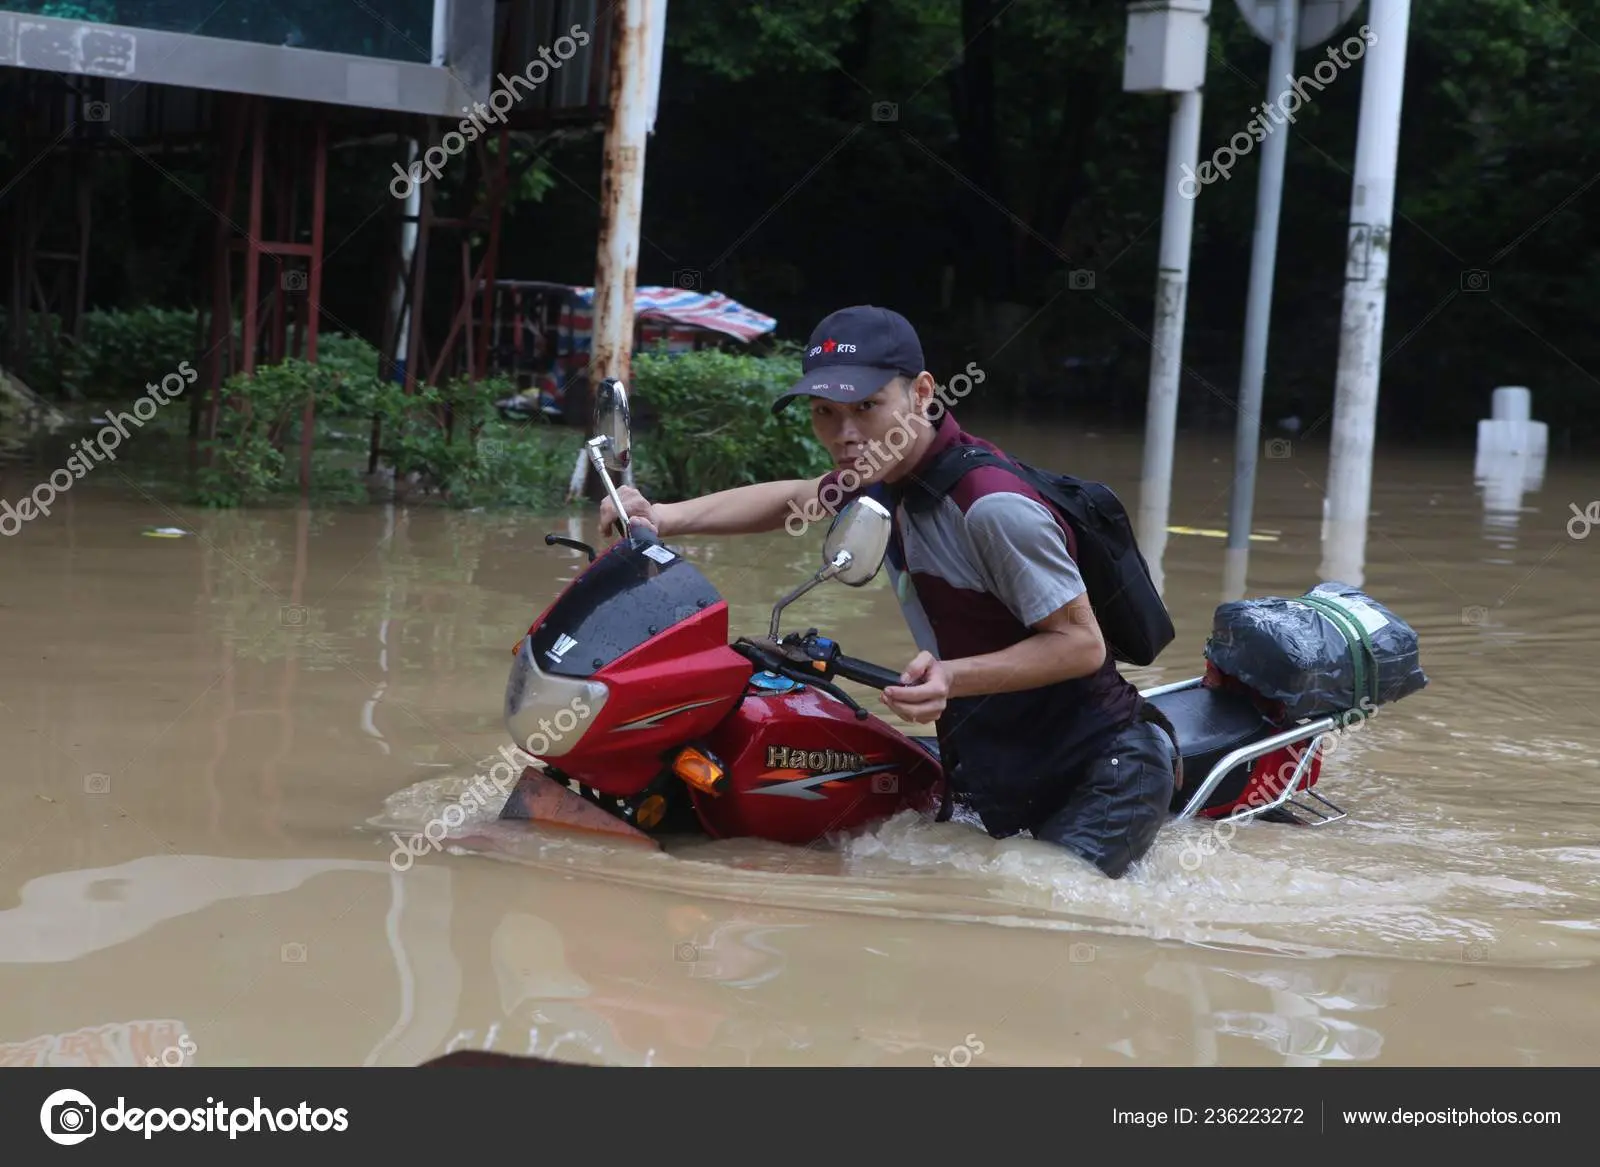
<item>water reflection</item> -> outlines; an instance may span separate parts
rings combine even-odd
[[[1474,483],[1482,490],[1483,528],[1485,537],[1508,551],[1516,547],[1515,535],[1521,515],[1530,509],[1523,506],[1523,496],[1541,490],[1545,473],[1545,451],[1543,447],[1526,445],[1506,446],[1484,445],[1479,448],[1474,467]],[[1491,562],[1507,563],[1511,560],[1492,560]]]
[[[1370,971],[1321,973],[1303,969],[1287,969],[1235,970],[1230,975],[1268,989],[1271,1009],[1260,1011],[1218,1011],[1211,1019],[1217,1033],[1251,1038],[1284,1057],[1284,1065],[1306,1066],[1328,1061],[1371,1061],[1380,1055],[1384,1037],[1376,1030],[1333,1014],[1377,1010],[1388,1006],[1388,978]]]
[[[1146,978],[1146,983],[1184,998],[1193,1017],[1192,1065],[1236,1064],[1253,1059],[1219,1038],[1244,1039],[1260,1053],[1274,1055],[1282,1065],[1307,1066],[1329,1061],[1370,1061],[1379,1058],[1385,1040],[1379,1031],[1341,1014],[1377,1011],[1389,1007],[1389,975],[1373,967],[1353,968],[1342,964],[1296,967],[1249,967],[1228,962],[1209,969],[1196,962],[1160,961]],[[1238,989],[1247,984],[1262,990],[1241,995]]]
[[[310,977],[312,990],[328,990],[341,970],[340,946],[371,917],[345,923],[339,915],[337,940],[326,931],[330,921],[302,922],[283,935],[251,927],[262,910],[260,899],[295,892],[317,877],[346,872],[379,877],[388,893],[380,931],[396,977],[398,1014],[365,1063],[392,1049],[403,1050],[399,1064],[413,1064],[448,1038],[463,979],[448,940],[451,911],[451,873],[442,867],[410,874],[403,880],[387,863],[345,859],[237,859],[199,855],[156,855],[110,867],[69,870],[36,877],[21,886],[18,906],[0,911],[0,965],[72,964],[147,938],[163,927],[236,899],[252,905],[212,938],[119,954],[114,992],[89,963],[49,978],[48,1008],[57,1013],[70,1002],[90,1001],[95,1012],[140,1000],[172,1000],[174,984],[192,986],[183,1006],[190,1011],[190,1024],[175,1020],[103,1023],[92,1015],[72,1041],[55,1034],[0,1046],[0,1061],[28,1058],[27,1064],[143,1065],[152,1050],[158,1055],[178,1037],[191,1036],[199,1065],[272,1063],[271,1055],[238,1058],[240,1012],[250,1013],[241,999],[273,971],[322,966]],[[25,998],[14,992],[0,994],[0,1034],[16,1027]],[[282,1065],[328,1056],[326,1049],[300,1052]],[[349,909],[383,902],[369,893],[355,898]],[[45,1012],[46,995],[40,993],[28,1015]],[[281,1015],[275,1011],[262,1021],[277,1032]],[[249,951],[240,967],[239,935],[242,931]],[[148,980],[138,975],[146,965],[156,966]],[[371,984],[359,996],[370,1001]]]

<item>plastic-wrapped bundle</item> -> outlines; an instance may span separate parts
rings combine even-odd
[[[1359,708],[1368,712],[1424,688],[1428,680],[1420,665],[1418,637],[1414,630],[1394,613],[1359,590],[1338,582],[1324,582],[1296,599],[1270,598],[1224,603],[1217,607],[1204,654],[1217,670],[1245,684],[1261,696],[1281,705],[1285,721],[1339,713]]]

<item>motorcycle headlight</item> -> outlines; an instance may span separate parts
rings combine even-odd
[[[603,707],[609,695],[608,689],[602,682],[547,674],[538,667],[532,651],[532,638],[526,635],[517,652],[505,693],[505,724],[517,746],[536,758],[561,757],[576,745]]]

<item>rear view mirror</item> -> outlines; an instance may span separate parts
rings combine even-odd
[[[859,497],[843,508],[835,518],[824,541],[823,562],[825,570],[838,564],[841,552],[847,555],[847,559],[830,578],[853,587],[863,586],[876,576],[886,555],[892,522],[889,512],[879,503],[869,497]]]
[[[593,415],[593,437],[608,439],[603,447],[603,457],[607,470],[614,474],[626,472],[630,459],[630,411],[627,392],[623,384],[617,379],[606,379],[600,383],[596,391]]]
[[[824,565],[818,573],[776,604],[771,615],[769,637],[776,640],[782,611],[791,603],[821,583],[833,580],[855,587],[863,586],[878,574],[887,550],[892,524],[890,513],[872,498],[859,497],[841,510],[831,525],[824,544]]]

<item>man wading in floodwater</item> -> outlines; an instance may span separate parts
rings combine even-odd
[[[816,326],[804,357],[802,378],[773,405],[775,414],[797,397],[809,397],[813,429],[837,467],[818,479],[753,484],[675,503],[653,504],[631,487],[619,492],[630,521],[646,523],[663,539],[689,534],[745,534],[795,528],[796,514],[820,520],[862,493],[872,496],[894,515],[888,571],[919,652],[882,699],[896,714],[914,723],[937,722],[942,757],[952,783],[997,839],[1026,830],[1081,856],[1114,879],[1147,852],[1167,815],[1177,779],[1178,751],[1134,686],[1119,675],[1089,601],[1063,518],[1030,483],[1002,465],[980,465],[963,474],[938,498],[913,498],[938,454],[957,444],[997,452],[999,448],[960,429],[924,362],[919,338],[905,317],[886,309],[860,305],[835,312]],[[608,499],[601,506],[602,530],[616,517]]]

